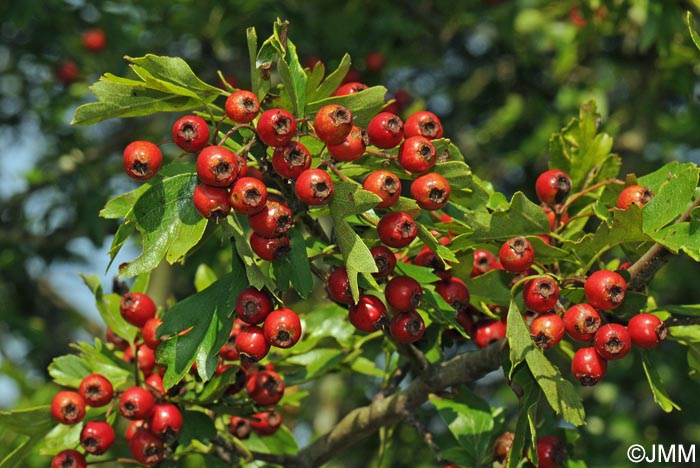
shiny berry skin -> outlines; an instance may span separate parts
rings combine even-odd
[[[231,434],[235,437],[239,439],[246,439],[249,437],[251,430],[250,421],[246,418],[238,416],[231,416],[228,427]]]
[[[402,168],[410,172],[423,172],[432,168],[437,160],[437,152],[433,144],[427,138],[420,136],[408,137],[401,145],[398,155],[398,161]]]
[[[348,109],[338,104],[329,104],[320,108],[315,115],[313,122],[313,128],[318,139],[329,145],[336,145],[343,142],[350,132],[353,126],[353,119],[352,112]]]
[[[298,142],[291,142],[286,145],[275,148],[271,161],[273,168],[277,174],[286,179],[291,179],[295,180],[302,172],[310,168],[312,160],[312,156],[308,149],[302,144]]]
[[[364,130],[357,126],[352,126],[351,130],[344,140],[337,144],[329,144],[327,148],[329,153],[331,154],[336,161],[345,162],[355,161],[363,155],[369,142],[368,136]]]
[[[141,334],[145,345],[154,350],[157,348],[161,341],[161,339],[157,338],[157,331],[158,327],[162,324],[162,319],[155,317],[146,321],[146,322],[141,329]]]
[[[193,202],[196,209],[204,218],[217,221],[226,218],[231,211],[231,207],[229,199],[230,194],[226,188],[220,187],[216,187],[203,183],[199,183],[195,188],[193,194]]]
[[[626,327],[623,325],[612,323],[602,325],[594,335],[594,344],[597,351],[601,356],[607,360],[616,360],[621,359],[627,355],[631,347],[631,337]]]
[[[246,90],[238,90],[229,95],[225,103],[225,112],[230,119],[237,123],[245,124],[253,121],[260,111],[260,104],[258,98],[253,92]]]
[[[280,348],[289,348],[295,345],[301,337],[302,333],[302,329],[300,319],[296,312],[288,308],[281,308],[271,312],[265,320],[263,326],[263,332],[266,339],[271,345]]]
[[[269,294],[263,290],[259,290],[251,285],[240,292],[236,302],[235,311],[239,319],[247,324],[254,325],[261,324],[273,309],[275,307]]]
[[[160,148],[156,145],[148,141],[136,140],[127,145],[123,152],[123,165],[128,176],[136,180],[147,180],[153,177],[159,170],[162,164],[163,157]]]
[[[534,261],[535,253],[534,249],[529,241],[523,237],[519,236],[510,239],[502,244],[499,253],[499,260],[501,264],[506,271],[517,273],[525,272],[529,269]]]
[[[363,183],[363,189],[371,192],[380,197],[381,201],[376,208],[387,208],[393,206],[399,199],[402,187],[400,179],[394,174],[387,170],[376,170],[367,175]]]
[[[387,283],[384,291],[386,300],[389,305],[394,311],[401,312],[405,312],[416,309],[421,303],[423,296],[423,292],[420,283],[414,279],[408,276],[396,276]]]
[[[380,149],[390,149],[399,145],[403,139],[404,135],[403,126],[403,121],[395,114],[387,112],[381,112],[371,119],[367,127],[367,132],[370,143]]]
[[[111,447],[114,442],[115,436],[115,432],[112,426],[106,422],[102,421],[89,421],[84,426],[80,435],[80,441],[81,445],[86,452],[95,455],[99,455],[103,454]]]
[[[183,424],[183,419],[182,414],[176,405],[168,403],[164,403],[160,404],[156,404],[150,419],[150,431],[161,437],[167,436],[167,437],[171,438],[179,434]]]
[[[494,459],[498,462],[502,464],[505,462],[512,446],[515,435],[513,432],[505,432],[499,436],[494,443],[493,452]]]
[[[544,435],[546,436],[539,437],[536,442],[536,449],[538,460],[537,468],[559,468],[566,458],[566,448],[563,442],[557,437],[553,435]]]
[[[620,209],[627,210],[633,203],[641,208],[645,206],[653,197],[652,191],[647,187],[636,185],[631,185],[622,190],[616,202],[616,207]]]
[[[443,208],[449,200],[451,189],[449,182],[441,175],[437,173],[428,173],[416,178],[412,183],[410,188],[411,196],[422,209],[433,211]]]
[[[541,202],[551,206],[557,204],[562,203],[568,196],[571,190],[572,186],[571,180],[568,174],[563,171],[556,169],[546,171],[539,175],[536,181],[536,193],[538,198]]]
[[[587,279],[584,285],[584,291],[587,301],[594,307],[604,310],[609,310],[614,309],[620,306],[624,300],[627,287],[626,282],[622,276],[614,271],[606,270],[599,270],[590,275]]]
[[[420,111],[412,114],[407,118],[404,124],[404,136],[407,138],[414,136],[420,136],[430,139],[428,140],[438,139],[443,137],[443,128],[439,119],[434,113],[427,111]]]
[[[53,459],[52,458],[51,468],[87,468],[87,463],[85,457],[83,454],[75,450],[68,449],[62,451],[55,455]]]
[[[403,343],[412,343],[421,339],[425,330],[425,324],[421,315],[414,310],[396,313],[391,319],[389,329],[391,336],[396,340]]]
[[[107,43],[107,38],[105,32],[100,28],[93,28],[83,32],[81,36],[81,42],[83,47],[88,51],[96,53],[102,51],[106,47]]]
[[[156,311],[156,306],[152,299],[145,294],[137,292],[132,292],[124,295],[120,301],[120,312],[123,318],[129,323],[140,328],[145,324],[148,319],[155,317]]]
[[[263,209],[256,213],[248,216],[248,222],[254,233],[260,236],[270,238],[278,237],[286,233],[293,226],[294,222],[292,212],[288,206],[275,200],[268,199]]]
[[[229,196],[229,203],[235,212],[244,215],[249,215],[257,213],[263,209],[267,201],[268,191],[264,182],[254,177],[240,177],[235,182],[231,188]]]
[[[299,200],[309,205],[316,206],[323,205],[329,203],[334,193],[334,185],[329,174],[325,170],[314,168],[316,169],[308,169],[299,174],[295,184],[295,192]]]
[[[142,420],[131,420],[127,426],[124,433],[125,438],[127,441],[131,440],[138,430],[146,428],[148,421]]]
[[[173,124],[172,131],[172,136],[176,145],[187,152],[194,153],[198,152],[206,146],[210,137],[210,130],[205,120],[199,116],[189,115],[179,119]]]
[[[425,245],[418,254],[414,257],[413,263],[416,265],[432,269],[438,276],[447,277],[447,275],[444,275],[446,267],[444,261],[433,251]]]
[[[259,326],[253,325],[247,325],[241,329],[236,338],[236,348],[241,358],[241,362],[246,363],[252,363],[257,362],[264,358],[269,353],[270,345],[266,339],[263,331]]]
[[[592,386],[597,384],[605,375],[607,368],[607,361],[597,352],[595,347],[585,347],[576,351],[572,359],[571,369],[574,376],[583,386]]]
[[[100,374],[90,374],[81,380],[78,390],[79,394],[83,397],[86,405],[93,407],[100,407],[110,403],[113,397],[113,387],[111,383],[107,378]]]
[[[578,341],[585,342],[591,341],[601,324],[601,318],[599,312],[589,304],[582,303],[573,306],[566,310],[563,317],[565,329],[566,333],[573,339]]]
[[[266,411],[265,412],[255,413],[249,419],[251,428],[260,436],[271,435],[275,433],[282,423],[283,419],[279,413]]]
[[[123,392],[119,400],[119,410],[121,415],[126,418],[131,420],[146,419],[152,414],[155,406],[155,399],[149,391],[140,387],[131,387]]]
[[[328,277],[326,285],[326,291],[330,299],[336,302],[351,305],[353,302],[347,271],[345,267],[338,267],[333,270]]]
[[[156,364],[155,359],[155,354],[154,350],[145,344],[138,345],[136,357],[139,369],[143,372],[144,376],[148,376],[152,374]]]
[[[246,384],[246,391],[255,404],[259,406],[272,406],[278,403],[284,395],[285,387],[285,383],[282,377],[276,372],[269,370],[262,370],[250,374]]]
[[[470,277],[476,277],[495,269],[499,267],[498,259],[489,251],[481,249],[476,249],[474,252],[473,265]]]
[[[550,348],[558,344],[564,336],[565,332],[564,322],[560,316],[554,313],[545,313],[539,315],[534,318],[530,326],[530,332],[533,340],[538,347],[545,349]]]
[[[359,298],[357,303],[349,307],[349,322],[359,330],[367,332],[375,332],[379,327],[379,322],[386,314],[386,307],[378,297],[364,294]]]
[[[292,114],[285,110],[280,108],[275,108],[264,111],[261,115],[256,126],[258,136],[265,145],[273,147],[280,147],[288,144],[295,135],[296,127],[296,123]]]
[[[277,237],[270,238],[261,236],[253,232],[251,235],[249,240],[251,248],[255,254],[264,260],[273,261],[283,257],[285,255],[291,250],[290,241],[289,237],[285,234]]]
[[[85,415],[86,407],[84,399],[78,392],[64,390],[58,392],[53,398],[50,408],[53,418],[61,424],[69,425],[73,425],[82,421]]]
[[[144,429],[139,429],[129,441],[129,448],[132,455],[138,462],[150,466],[160,462],[164,459],[164,449],[163,442],[160,438],[149,431]]]
[[[163,379],[161,375],[157,373],[153,373],[144,379],[144,384],[147,389],[156,397],[161,398],[166,392],[163,383]]]
[[[531,280],[526,283],[523,289],[523,297],[525,305],[528,309],[536,313],[540,313],[547,312],[553,309],[556,304],[559,297],[559,287],[551,278],[545,277],[539,277]]]
[[[233,152],[223,147],[212,145],[204,148],[199,154],[197,158],[196,167],[197,174],[200,180],[206,184],[218,187],[227,187],[233,184],[239,173],[238,159]]]
[[[368,89],[367,85],[363,83],[352,81],[354,82],[349,82],[344,84],[339,87],[334,91],[333,96],[342,96],[352,94]]]
[[[407,246],[416,238],[418,230],[414,219],[408,213],[402,212],[391,212],[384,215],[377,224],[378,235],[381,242],[390,247],[399,248]]]
[[[655,347],[665,340],[667,335],[667,329],[663,321],[653,314],[641,313],[631,318],[627,327],[633,344],[638,347],[643,348],[651,348]]]
[[[371,248],[370,251],[377,267],[378,271],[372,274],[373,277],[377,279],[386,279],[389,275],[393,273],[396,265],[396,256],[390,249],[382,245],[378,245]]]
[[[467,285],[460,279],[454,276],[450,276],[436,283],[435,290],[440,296],[458,312],[467,309],[470,303],[470,295]]]
[[[494,319],[482,319],[474,325],[474,332],[472,336],[476,345],[480,348],[484,348],[493,342],[497,341],[505,337],[506,331],[506,325],[503,321]]]

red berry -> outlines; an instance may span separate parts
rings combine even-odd
[[[240,177],[234,184],[231,189],[229,196],[229,201],[231,206],[235,212],[244,215],[249,215],[254,214],[262,210],[266,204],[268,195],[267,188],[264,182],[254,177]]]
[[[470,303],[470,295],[467,285],[460,279],[454,276],[450,276],[436,283],[435,287],[435,291],[449,304],[457,311],[462,311],[467,309]]]
[[[132,420],[128,424],[124,434],[127,441],[131,440],[138,430],[146,428],[147,421],[143,420]]]
[[[76,424],[82,421],[85,415],[85,402],[82,396],[78,392],[64,390],[59,392],[54,396],[50,407],[53,418],[61,424],[72,425]]]
[[[376,170],[367,175],[363,183],[363,189],[371,192],[380,197],[382,201],[377,206],[377,208],[387,208],[392,206],[398,201],[401,194],[401,183],[398,177],[388,170]]]
[[[402,212],[391,212],[384,215],[377,224],[378,235],[381,242],[390,247],[399,248],[405,247],[413,241],[417,235],[418,230],[415,221],[408,213]]]
[[[266,339],[263,330],[259,327],[255,325],[247,325],[241,329],[236,338],[236,348],[240,356],[243,363],[252,363],[257,362],[264,358],[269,353],[270,345]]]
[[[368,53],[365,57],[365,67],[368,72],[375,73],[379,73],[383,68],[385,64],[385,58],[383,54],[376,51]]]
[[[319,139],[328,145],[336,145],[343,142],[350,132],[353,126],[353,119],[352,112],[348,109],[338,104],[328,104],[318,110],[313,122],[313,127],[317,137]]]
[[[564,336],[565,332],[564,322],[560,316],[554,313],[545,313],[537,316],[533,319],[530,328],[532,337],[536,345],[545,349],[552,347],[558,344]]]
[[[198,152],[204,148],[207,144],[210,136],[210,130],[205,120],[200,117],[192,115],[188,115],[177,120],[172,127],[172,136],[176,145],[187,152],[194,153]]]
[[[308,149],[302,144],[298,142],[291,142],[283,146],[275,148],[271,161],[273,169],[282,177],[288,179],[295,179],[304,171],[310,168],[312,160],[312,156]]]
[[[260,104],[258,98],[253,92],[246,90],[239,90],[230,94],[225,103],[225,111],[228,117],[235,122],[244,124],[252,122],[260,111]]]
[[[396,276],[387,283],[384,291],[386,300],[390,307],[396,311],[401,312],[405,312],[416,309],[421,303],[423,296],[423,292],[420,283],[414,279],[408,276]]]
[[[113,387],[111,383],[107,378],[100,374],[90,374],[81,380],[78,390],[79,394],[83,397],[86,405],[93,407],[99,407],[107,405],[113,399]]]
[[[294,223],[292,212],[287,205],[275,200],[268,199],[263,209],[256,213],[248,216],[248,223],[255,234],[263,237],[272,238],[280,236],[288,232]]]
[[[138,346],[136,357],[139,369],[143,372],[144,376],[148,376],[151,375],[155,367],[155,354],[154,350],[145,344],[142,344]]]
[[[607,368],[607,361],[602,357],[598,353],[594,347],[585,347],[576,351],[572,359],[572,372],[575,378],[584,386],[592,386],[597,384],[605,375]]]
[[[308,169],[302,172],[296,180],[295,187],[295,192],[300,201],[309,205],[317,206],[327,204],[332,198],[334,191],[334,185],[329,175],[325,170],[317,169]]]
[[[622,359],[629,351],[631,347],[631,338],[630,334],[625,326],[613,323],[602,325],[594,335],[594,344],[597,351],[601,356],[607,360],[615,360]]]
[[[264,111],[259,118],[257,125],[257,133],[259,138],[265,145],[273,147],[280,147],[288,144],[295,135],[296,127],[296,123],[292,114],[285,110],[280,108],[275,108]]]
[[[266,411],[264,412],[256,413],[251,416],[249,420],[251,428],[259,435],[263,436],[274,434],[282,423],[282,417],[279,413]]]
[[[239,173],[238,159],[233,152],[223,147],[212,145],[204,148],[199,154],[197,158],[196,167],[197,174],[200,180],[206,184],[218,187],[227,187],[233,184]]]
[[[474,327],[473,337],[474,341],[478,347],[483,348],[494,342],[504,338],[506,333],[506,325],[503,321],[494,319],[481,319]]]
[[[216,187],[203,183],[199,183],[195,188],[193,194],[193,203],[198,212],[205,218],[217,221],[226,217],[230,213],[231,207],[229,199],[229,192],[226,188],[220,187]]]
[[[123,151],[123,162],[125,170],[128,176],[136,180],[147,180],[153,177],[159,170],[162,164],[163,157],[160,148],[156,145],[148,141],[138,140],[130,143]]]
[[[173,404],[168,403],[156,404],[150,419],[150,431],[161,437],[168,438],[173,438],[179,434],[183,424],[183,417],[178,407]]]
[[[157,331],[158,327],[162,324],[162,319],[155,317],[146,321],[146,322],[141,329],[141,334],[145,345],[154,350],[157,348],[161,341],[161,339],[157,338]]]
[[[282,348],[289,348],[295,345],[301,337],[302,331],[301,323],[299,317],[296,312],[288,308],[281,308],[271,312],[264,321],[263,328],[264,336],[271,346]]]
[[[116,334],[114,332],[111,328],[107,327],[106,332],[106,338],[107,342],[113,344],[116,349],[123,351],[129,347],[128,341]]]
[[[563,318],[566,332],[569,336],[575,340],[585,342],[592,340],[596,332],[600,328],[601,322],[601,317],[597,310],[588,304],[582,303],[570,307],[565,313]]]
[[[525,305],[528,309],[536,313],[540,313],[547,312],[553,309],[556,304],[559,297],[559,287],[551,278],[545,277],[539,277],[527,282],[523,289],[523,297]]]
[[[249,436],[252,429],[251,428],[250,422],[248,419],[238,416],[231,416],[229,423],[229,432],[239,439],[247,439]]]
[[[352,94],[368,89],[367,85],[363,83],[352,81],[354,82],[348,82],[344,84],[337,88],[333,94],[333,96],[342,96]]]
[[[160,438],[149,431],[144,429],[139,429],[129,441],[129,446],[132,456],[139,462],[149,466],[155,465],[164,459],[164,449],[163,442]]]
[[[543,210],[547,217],[550,225],[550,231],[554,231],[560,226],[567,223],[569,219],[568,213],[563,213],[559,215],[559,219],[557,219],[557,214],[547,205],[541,205],[541,209]]]
[[[250,374],[246,384],[246,391],[255,404],[259,406],[272,406],[278,403],[284,395],[285,387],[285,383],[281,376],[276,372],[269,370],[262,370]]]
[[[566,447],[559,438],[553,435],[546,435],[537,439],[536,444],[536,450],[538,458],[538,463],[537,468],[559,468],[566,458]]]
[[[421,339],[425,330],[425,324],[421,315],[414,310],[410,310],[405,312],[400,312],[394,315],[391,320],[389,329],[392,337],[400,342],[407,343],[412,343]]]
[[[285,255],[291,250],[289,237],[285,234],[280,236],[271,238],[261,236],[253,232],[249,239],[251,248],[255,254],[264,260],[273,261],[283,257]]]
[[[497,258],[489,251],[481,249],[475,249],[474,254],[471,277],[477,277],[487,272],[498,268],[499,264]]]
[[[398,161],[402,168],[410,172],[423,172],[432,168],[437,160],[437,152],[433,144],[427,138],[420,136],[408,137],[402,144],[399,150],[398,157]]]
[[[428,140],[438,139],[443,137],[443,128],[439,119],[434,113],[427,111],[420,111],[412,114],[408,117],[404,124],[404,134],[406,138],[414,136],[420,136],[430,139]]]
[[[53,457],[51,465],[51,468],[87,468],[87,463],[85,457],[83,454],[75,450],[68,449],[60,452]]]
[[[166,392],[163,383],[163,379],[161,375],[157,373],[153,373],[145,378],[144,381],[145,386],[154,396],[159,398],[163,396]]]
[[[447,203],[450,197],[451,189],[449,182],[441,175],[437,173],[429,173],[418,177],[412,182],[410,190],[412,198],[416,201],[419,206],[424,209],[433,211],[443,208]]]
[[[347,271],[345,267],[338,267],[333,270],[328,277],[326,286],[326,290],[330,299],[343,304],[352,304],[353,302]]]
[[[444,279],[449,275],[445,275],[446,267],[444,261],[433,251],[425,245],[418,254],[414,257],[413,263],[416,265],[432,269],[437,275]]]
[[[344,162],[355,161],[363,155],[369,142],[368,136],[364,130],[357,126],[352,126],[352,129],[342,142],[328,145],[328,151],[336,161]]]
[[[536,193],[539,200],[548,205],[553,205],[561,203],[568,197],[572,187],[571,178],[564,172],[558,169],[554,169],[543,172],[537,179],[536,184]]]
[[[370,251],[377,267],[378,271],[372,274],[372,276],[378,279],[384,279],[394,272],[396,264],[396,256],[390,249],[382,245],[378,245],[370,248]]]
[[[70,60],[63,60],[58,66],[56,70],[56,77],[65,87],[77,81],[78,80],[80,71],[78,65],[74,61]]]
[[[123,392],[119,400],[119,410],[121,415],[126,418],[131,420],[144,419],[148,418],[152,413],[155,406],[155,400],[151,393],[146,389],[139,387],[131,387]]]
[[[641,313],[631,318],[628,324],[628,329],[633,344],[638,347],[643,348],[651,348],[656,346],[666,339],[667,333],[667,329],[663,321],[653,314]]]
[[[269,314],[274,308],[272,300],[268,293],[262,290],[259,290],[252,286],[244,289],[240,292],[236,302],[236,306],[235,310],[238,318],[247,324],[255,325],[262,323]]]
[[[395,147],[400,143],[404,136],[402,120],[396,115],[388,112],[381,112],[369,121],[367,128],[367,132],[369,140],[373,145],[381,149],[390,149]]]
[[[156,306],[152,299],[145,294],[137,292],[132,292],[124,295],[120,301],[120,312],[123,318],[129,323],[140,328],[151,318],[155,317],[156,311]]]
[[[645,206],[653,197],[653,193],[649,188],[638,185],[631,185],[622,190],[622,191],[618,197],[616,204],[617,208],[625,210],[629,208],[633,203],[641,208]]]
[[[531,243],[524,237],[519,236],[510,239],[503,244],[499,251],[499,260],[504,269],[509,272],[520,273],[527,271],[531,266],[534,261],[535,253]]]
[[[379,324],[382,317],[386,315],[386,308],[380,299],[375,296],[362,294],[357,303],[349,307],[349,320],[353,326],[362,331],[369,332],[374,332],[379,328]]]
[[[624,299],[627,287],[626,282],[622,276],[614,271],[606,270],[598,270],[588,277],[584,285],[584,291],[587,301],[594,307],[604,310],[609,310],[614,309],[620,306]]]
[[[111,446],[114,442],[115,436],[115,432],[111,425],[103,421],[89,421],[84,426],[80,435],[80,441],[81,445],[86,452],[95,455],[100,455],[105,453]]]
[[[81,36],[81,42],[84,48],[89,51],[97,53],[103,50],[106,46],[107,42],[107,38],[105,32],[100,28],[95,28],[84,31]]]

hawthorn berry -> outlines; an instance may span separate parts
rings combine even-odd
[[[351,292],[347,270],[345,267],[338,267],[331,272],[326,282],[326,290],[330,299],[343,304],[352,304],[353,300]]]
[[[55,72],[57,78],[64,86],[68,86],[77,81],[79,77],[80,70],[78,66],[74,61],[70,60],[63,60],[58,66]]]
[[[128,176],[136,180],[147,180],[153,177],[159,170],[162,164],[163,157],[160,148],[156,145],[148,141],[140,140],[130,142],[123,151],[123,165]]]
[[[53,398],[50,408],[53,418],[61,424],[69,425],[73,425],[82,421],[85,415],[86,409],[86,405],[83,397],[79,393],[72,391],[64,390],[58,392]]]
[[[563,317],[564,324],[566,333],[575,340],[585,342],[591,341],[601,324],[601,317],[597,310],[590,305],[585,303],[581,303],[573,306],[566,310]]]
[[[418,254],[417,253],[412,262],[416,265],[432,269],[434,273],[435,273],[443,279],[445,279],[450,276],[446,272],[446,266],[443,260],[432,250],[425,245]]]
[[[519,236],[510,239],[503,243],[499,251],[499,260],[504,269],[509,272],[520,273],[527,271],[534,261],[535,253],[531,243],[524,237]]]
[[[157,348],[161,341],[161,339],[157,338],[157,331],[158,327],[162,324],[162,319],[155,317],[146,321],[146,322],[141,329],[141,334],[145,345],[154,350]]]
[[[134,386],[124,391],[120,397],[119,402],[119,410],[121,415],[127,419],[134,420],[150,418],[155,406],[155,400],[152,394],[147,390],[141,387]]]
[[[269,294],[263,290],[259,290],[253,286],[249,286],[241,291],[238,296],[236,302],[235,311],[238,318],[247,324],[254,325],[261,324],[273,309],[275,307]]]
[[[85,451],[93,455],[99,455],[103,454],[111,447],[114,442],[115,436],[115,432],[112,426],[108,423],[104,421],[89,421],[83,427],[80,434],[80,443]]]
[[[558,344],[564,336],[565,332],[564,322],[560,316],[554,313],[543,313],[534,318],[530,326],[530,330],[531,336],[536,345],[544,349],[550,348]]]
[[[268,411],[256,413],[249,418],[251,428],[260,436],[270,435],[274,434],[281,425],[283,420],[281,415],[279,413]]]
[[[238,90],[229,95],[225,103],[225,111],[228,117],[233,121],[237,123],[246,124],[254,120],[260,111],[260,103],[255,93],[247,90]]]
[[[386,315],[386,307],[378,297],[366,294],[362,294],[359,298],[356,304],[350,305],[349,310],[349,322],[359,330],[367,332],[375,332],[379,327],[380,320]]]
[[[256,127],[258,136],[265,145],[273,147],[280,147],[288,144],[295,135],[296,127],[296,123],[292,114],[285,110],[280,108],[273,108],[265,111],[261,114]]]
[[[508,431],[503,433],[498,437],[494,443],[493,452],[494,459],[503,465],[508,456],[514,440],[515,434]]]
[[[329,174],[325,171],[321,169],[316,168],[314,169],[308,169],[299,174],[295,184],[295,192],[300,201],[309,205],[317,206],[327,204],[332,198],[334,191],[334,184]]]
[[[449,182],[442,175],[433,172],[417,177],[412,183],[410,189],[412,197],[421,208],[432,211],[443,208],[447,203],[450,197],[451,189]]]
[[[395,174],[387,170],[376,170],[367,175],[363,183],[363,189],[371,192],[380,197],[382,201],[377,206],[377,208],[387,208],[393,206],[399,199],[402,187],[400,180]]]
[[[396,276],[387,283],[384,291],[386,300],[390,307],[394,310],[400,312],[405,312],[416,309],[421,303],[423,296],[423,292],[420,283],[414,279],[408,276]]]
[[[196,153],[203,149],[207,144],[210,137],[210,130],[205,120],[199,116],[189,115],[180,118],[173,124],[172,131],[172,136],[176,145],[182,149],[190,153]]]
[[[266,339],[263,331],[258,325],[247,325],[241,329],[236,338],[236,348],[243,363],[252,363],[257,362],[264,358],[269,353],[270,345]]]
[[[87,468],[87,463],[85,457],[83,454],[75,450],[68,449],[60,452],[53,457],[51,465],[51,468]]]
[[[320,108],[315,115],[313,122],[313,127],[317,138],[329,145],[336,145],[342,143],[351,131],[353,126],[353,116],[351,111],[345,107],[338,104],[329,104]]]
[[[568,174],[561,170],[557,169],[553,169],[544,172],[537,177],[536,184],[536,193],[538,198],[541,202],[551,206],[557,204],[562,203],[568,196],[572,188],[571,180]]]
[[[176,405],[169,403],[155,404],[153,412],[150,418],[150,431],[156,435],[166,439],[172,439],[179,434],[183,424],[183,416],[179,409]]]
[[[271,312],[264,321],[263,328],[264,336],[271,346],[282,348],[289,348],[295,345],[300,339],[302,332],[301,322],[296,312],[288,308],[281,308]]]
[[[483,348],[494,342],[504,338],[506,333],[506,324],[500,320],[488,318],[489,319],[483,319],[477,322],[474,326],[473,338],[475,343],[479,348]]]
[[[605,375],[607,368],[607,361],[597,352],[595,347],[584,347],[576,351],[572,359],[572,372],[575,378],[584,386],[592,386],[597,384]]]
[[[235,437],[239,439],[246,439],[249,437],[251,430],[250,421],[246,418],[234,415],[230,417],[228,429],[231,434]]]
[[[523,291],[523,299],[526,307],[530,310],[536,313],[540,313],[547,312],[553,309],[556,304],[559,297],[559,287],[550,277],[538,277],[526,282]]]
[[[633,344],[638,347],[643,348],[651,348],[656,346],[666,339],[667,333],[667,329],[663,321],[655,315],[646,313],[640,313],[631,318],[627,327]]]
[[[163,383],[163,377],[158,373],[153,373],[144,379],[144,385],[155,397],[159,398],[163,396],[166,392]]]
[[[379,73],[383,69],[386,62],[384,55],[382,53],[375,51],[368,53],[365,57],[365,67],[368,72],[375,73]]]
[[[402,168],[410,172],[424,172],[432,168],[437,160],[437,151],[431,141],[424,137],[420,136],[414,136],[406,138],[399,149],[398,158],[398,162]]]
[[[590,275],[585,282],[584,287],[584,291],[587,301],[594,307],[604,310],[609,310],[614,309],[620,306],[624,299],[627,287],[626,282],[622,276],[616,272],[608,270],[599,270]]]
[[[200,183],[195,188],[193,194],[193,202],[196,209],[204,218],[209,219],[217,220],[226,218],[230,212],[231,208],[229,197],[230,197],[229,191],[225,188],[212,186],[204,183]]]
[[[148,421],[144,420],[131,420],[128,424],[125,430],[124,435],[127,441],[131,440],[135,434],[139,429],[147,429]]]
[[[289,143],[275,149],[271,160],[272,166],[277,174],[286,179],[291,179],[295,180],[302,172],[310,168],[312,160],[312,156],[308,149],[302,143],[296,142],[289,142]]]
[[[155,351],[144,343],[138,346],[136,355],[137,363],[139,368],[146,377],[152,374],[156,364],[155,357]]]
[[[370,121],[367,127],[367,134],[370,142],[379,149],[390,149],[396,147],[402,141],[404,136],[403,126],[403,121],[395,114],[387,112],[381,112],[374,116]]]
[[[537,439],[536,444],[536,449],[538,460],[537,468],[559,468],[566,458],[566,447],[562,441],[555,435],[546,435]]]
[[[251,248],[255,254],[264,260],[273,261],[283,257],[285,255],[291,250],[290,241],[289,237],[285,234],[280,236],[271,238],[261,236],[253,232],[251,235],[249,240]]]
[[[149,431],[144,429],[139,429],[132,437],[129,441],[129,448],[132,455],[137,461],[146,465],[151,466],[161,462],[164,458],[164,447],[162,439]]]
[[[475,249],[474,253],[471,277],[476,277],[495,269],[498,269],[500,265],[498,259],[489,251],[482,249]]]
[[[284,395],[285,387],[285,383],[282,377],[277,372],[269,370],[262,370],[251,373],[248,378],[246,385],[246,391],[255,404],[259,406],[272,406],[278,403]]]
[[[287,205],[276,200],[268,199],[263,208],[258,212],[248,216],[248,223],[255,234],[263,237],[272,238],[280,236],[286,233],[293,226],[294,222],[292,211]]]
[[[348,82],[343,84],[334,91],[333,96],[342,96],[352,94],[368,89],[367,85],[363,83],[354,81],[352,82]]]
[[[633,203],[641,208],[645,206],[653,197],[652,191],[647,187],[636,185],[631,185],[622,190],[618,197],[616,204],[617,208],[625,210],[629,208]]]
[[[421,339],[425,330],[425,324],[421,315],[414,310],[408,310],[408,311],[396,313],[392,318],[390,322],[389,329],[391,336],[398,341],[404,343],[412,343]]]
[[[396,265],[396,256],[390,249],[383,245],[378,245],[370,248],[370,252],[374,260],[378,270],[377,272],[372,273],[372,276],[377,279],[386,279],[389,275],[393,273]]]
[[[152,299],[145,294],[137,292],[130,292],[121,297],[120,304],[120,312],[123,318],[129,323],[137,327],[141,328],[148,319],[155,317],[156,311],[156,306]]]
[[[594,335],[594,342],[595,348],[600,355],[607,360],[615,360],[622,359],[629,351],[631,347],[631,337],[626,327],[615,323],[603,324]]]
[[[414,136],[421,136],[430,140],[442,138],[443,136],[443,128],[439,119],[434,113],[427,111],[419,111],[410,115],[406,120],[404,124],[404,136],[407,138]]]
[[[569,215],[565,212],[560,214],[555,213],[550,206],[546,205],[541,205],[541,208],[544,212],[548,219],[550,227],[550,231],[555,231],[559,226],[567,223],[569,219]]]
[[[83,397],[86,405],[93,407],[99,407],[107,405],[113,399],[113,387],[110,381],[104,376],[100,374],[90,374],[82,379],[79,385],[78,390],[79,394]]]
[[[229,203],[235,212],[244,215],[249,215],[257,213],[263,209],[267,201],[268,191],[264,182],[254,177],[240,177],[235,182],[231,188],[229,196]]]
[[[106,47],[107,43],[107,37],[103,29],[99,28],[94,28],[86,30],[82,33],[81,38],[81,42],[83,47],[87,50],[91,52],[96,53],[102,51]]]
[[[352,126],[351,130],[344,140],[337,144],[328,144],[327,148],[329,153],[336,161],[345,162],[355,161],[365,153],[366,147],[369,144],[369,140],[365,130],[357,126]]]
[[[199,154],[196,163],[196,171],[199,178],[205,184],[218,187],[227,187],[233,184],[239,173],[238,159],[234,153],[226,148],[220,146],[213,145],[205,147]]]
[[[129,344],[127,340],[120,336],[115,333],[111,328],[107,327],[105,336],[108,343],[111,343],[117,349],[122,351],[128,348]]]
[[[467,309],[470,303],[470,293],[464,281],[454,276],[449,276],[436,283],[435,287],[435,291],[449,304],[458,312]]]
[[[392,212],[384,214],[377,225],[377,230],[380,241],[389,247],[400,248],[405,247],[411,243],[416,237],[418,232],[417,226],[414,219],[408,213],[402,212]]]

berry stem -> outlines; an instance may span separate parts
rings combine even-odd
[[[624,185],[624,181],[615,178],[611,178],[592,185],[573,195],[568,198],[565,204],[560,207],[557,211],[559,213],[565,213],[572,204],[579,199],[589,193],[607,185],[613,184]]]

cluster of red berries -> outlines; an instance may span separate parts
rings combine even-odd
[[[81,35],[80,39],[82,47],[87,51],[93,53],[98,53],[104,50],[107,45],[107,35],[103,29],[96,27],[84,31]],[[66,59],[59,63],[55,71],[57,78],[65,87],[79,80],[80,68],[74,60]]]
[[[566,444],[558,437],[552,434],[539,437],[536,441],[534,449],[537,455],[537,468],[558,468],[564,461],[567,455]],[[495,461],[504,466],[510,453],[515,434],[512,432],[503,432],[495,441],[493,447],[493,456]]]

